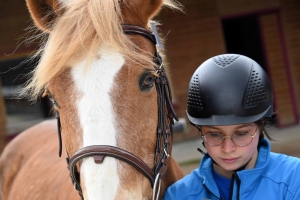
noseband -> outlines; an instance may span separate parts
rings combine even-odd
[[[133,154],[123,149],[114,146],[104,145],[94,145],[81,148],[70,158],[69,156],[66,158],[71,179],[74,186],[83,200],[82,190],[80,184],[80,176],[76,166],[76,163],[87,157],[93,157],[95,163],[101,164],[106,156],[113,157],[129,164],[135,168],[149,180],[153,190],[152,199],[158,199],[160,189],[161,179],[165,176],[167,168],[167,160],[170,156],[170,150],[172,135],[172,127],[174,124],[174,119],[178,120],[172,105],[172,99],[170,87],[163,64],[162,60],[155,47],[154,62],[159,67],[155,67],[157,71],[157,77],[155,77],[155,83],[157,92],[158,112],[158,118],[157,137],[154,161],[154,166],[152,169],[142,160]],[[142,27],[131,25],[122,25],[123,32],[126,34],[140,35],[149,40],[156,46],[158,38],[158,35],[154,35],[150,32]],[[59,156],[61,157],[62,150],[61,127],[59,114],[57,113],[58,136],[59,142]]]

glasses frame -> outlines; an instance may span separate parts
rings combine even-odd
[[[248,144],[244,145],[240,145],[236,144],[233,140],[233,136],[237,133],[232,134],[234,135],[228,136],[223,136],[222,139],[222,143],[218,145],[215,145],[208,143],[205,136],[207,134],[203,135],[201,133],[201,136],[203,140],[207,144],[210,146],[219,146],[223,144],[226,138],[230,138],[232,142],[236,145],[240,147],[244,147],[250,145],[253,140],[253,139],[256,135],[257,134],[258,126],[257,126],[254,134],[252,135],[251,133],[247,132],[251,137],[251,141]],[[202,132],[200,127],[195,126],[199,129],[197,130]]]

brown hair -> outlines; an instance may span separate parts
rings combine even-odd
[[[259,137],[259,144],[263,139],[265,135],[270,141],[276,141],[276,139],[272,138],[266,129],[266,127],[270,118],[266,118],[262,119],[258,121],[254,122],[259,128],[260,129],[260,133],[261,133]]]

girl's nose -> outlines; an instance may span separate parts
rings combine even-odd
[[[225,139],[224,137],[224,142],[222,144],[222,150],[227,153],[234,151],[236,148],[236,144],[234,144],[230,137],[226,137]]]

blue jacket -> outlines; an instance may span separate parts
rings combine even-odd
[[[248,200],[300,200],[300,159],[276,153],[270,152],[270,145],[268,141],[264,139],[259,148],[259,152],[255,168],[247,170],[244,170],[237,172],[238,177],[240,181],[240,186],[236,180],[233,189],[233,199]],[[163,198],[165,200],[213,200],[220,199],[220,195],[212,174],[212,166],[213,162],[209,156],[205,155],[202,160],[199,168],[194,170],[189,174],[169,187],[166,191]],[[237,196],[239,193],[239,199]]]

